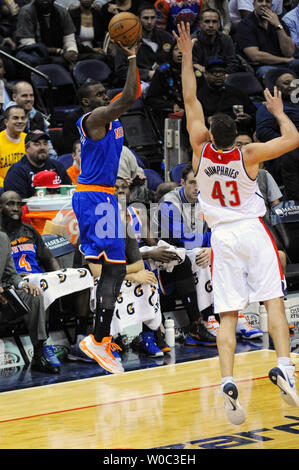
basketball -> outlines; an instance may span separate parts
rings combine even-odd
[[[126,47],[131,47],[137,40],[141,38],[142,28],[138,17],[131,13],[127,12],[123,12],[115,15],[110,21],[108,27],[109,34],[112,39],[117,42],[121,42],[122,45]]]

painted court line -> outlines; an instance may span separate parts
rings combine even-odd
[[[21,417],[4,420],[0,420],[0,424],[42,417],[83,410],[105,406],[109,406],[129,402],[148,399],[151,399],[164,396],[168,396],[177,394],[190,392],[213,388],[221,386],[218,384],[212,384],[214,385],[209,385],[187,389],[179,390],[157,394],[143,396],[141,397],[136,397],[104,403],[95,404],[91,405],[74,408],[49,412]],[[260,377],[256,377],[248,379],[244,379],[236,381],[236,383],[240,383],[253,381],[268,378],[268,376],[264,376]]]

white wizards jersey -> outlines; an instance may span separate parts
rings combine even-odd
[[[264,200],[260,192],[256,179],[254,180],[248,176],[244,165],[242,151],[235,147],[226,151],[217,151],[209,141],[203,148],[199,165],[196,175],[199,191],[199,198],[206,222],[211,229],[219,224],[260,217],[264,216],[266,212],[266,208]]]

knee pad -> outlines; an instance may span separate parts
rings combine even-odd
[[[100,306],[105,309],[113,309],[121,288],[122,283],[126,274],[126,264],[107,264],[109,263],[103,265],[102,274],[98,285],[96,293],[97,300]]]

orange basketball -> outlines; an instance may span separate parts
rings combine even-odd
[[[115,41],[120,41],[125,47],[131,47],[137,40],[141,38],[142,28],[138,17],[131,13],[127,12],[123,12],[115,15],[110,21],[108,27],[109,34],[111,38]]]

